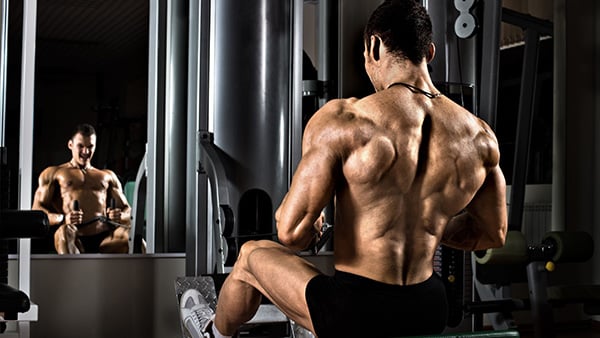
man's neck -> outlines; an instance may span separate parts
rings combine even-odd
[[[85,172],[86,171],[92,168],[91,164],[87,163],[86,163],[82,165],[79,164],[72,159],[69,163],[73,168],[77,168]]]
[[[399,83],[405,83],[427,91],[435,91],[435,90],[427,69],[427,64],[424,62],[419,65],[414,65],[409,61],[405,61],[398,67],[388,73],[388,74],[382,82],[382,90],[388,88],[394,84]]]

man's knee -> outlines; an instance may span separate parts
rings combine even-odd
[[[255,241],[251,240],[251,241],[244,242],[240,248],[238,256],[237,261],[241,263],[247,259],[259,246],[258,241]]]
[[[75,238],[75,233],[68,226],[68,225],[63,224],[58,227],[54,234],[54,239],[57,240],[67,240]]]
[[[54,245],[55,249],[58,254],[77,253],[82,252],[83,248],[78,238],[77,237],[76,228],[70,225],[62,225],[57,228],[54,234]]]
[[[113,240],[115,241],[128,243],[129,239],[129,234],[126,232],[114,232],[112,236]]]
[[[275,242],[268,240],[258,240],[256,241],[252,240],[244,243],[240,248],[239,254],[237,260],[236,265],[240,265],[246,270],[250,268],[252,260],[256,259],[256,252],[263,252],[275,247],[277,245]]]

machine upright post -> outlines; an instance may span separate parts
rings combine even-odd
[[[0,148],[4,147],[5,136],[6,100],[6,80],[7,58],[8,48],[7,44],[8,28],[8,0],[1,0],[0,6]]]
[[[555,338],[554,327],[553,310],[551,305],[548,303],[547,294],[548,283],[547,280],[547,273],[545,269],[545,262],[537,261],[527,264],[527,276],[528,280],[529,296],[532,314],[532,321],[534,326],[535,338]]]
[[[188,162],[187,180],[188,196],[186,208],[187,212],[186,247],[186,276],[196,276],[209,273],[215,254],[210,241],[211,229],[207,222],[208,218],[208,181],[205,173],[199,173],[201,130],[208,130],[209,123],[210,77],[210,71],[212,12],[212,1],[208,0],[190,1],[190,10],[188,49],[189,53],[188,58],[188,140],[194,140],[195,147],[188,147],[188,158],[194,160]]]
[[[478,115],[490,125],[495,130],[497,104],[499,55],[501,18],[502,12],[502,1],[492,0],[483,0],[483,23],[480,36],[481,46],[481,69],[478,87],[478,97],[479,107],[477,107]]]

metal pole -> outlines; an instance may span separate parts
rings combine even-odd
[[[290,182],[301,157],[302,129],[302,101],[303,81],[302,77],[303,71],[303,16],[304,0],[293,0],[292,5],[292,18],[291,22],[292,42],[291,61],[292,65],[291,70],[292,71],[291,78],[292,83],[291,88],[292,92],[290,93],[291,101],[290,134],[290,138],[289,142],[290,146],[289,152],[290,156],[289,171]],[[273,201],[278,204],[281,201]]]
[[[274,230],[273,212],[287,191],[289,181],[291,112],[292,92],[301,95],[301,86],[290,77],[299,69],[290,70],[294,58],[291,54],[295,48],[291,30],[293,24],[292,15],[295,6],[293,0],[279,1],[244,1],[220,0],[215,2],[214,68],[214,82],[210,84],[214,91],[214,144],[229,158],[225,165],[230,183],[230,207],[235,217],[232,235],[272,234]],[[253,41],[252,48],[239,48],[233,53],[230,46],[247,46],[249,41]],[[246,239],[240,238],[235,245],[241,245]],[[231,93],[236,93],[235,100],[231,98]],[[272,71],[276,69],[287,71]]]
[[[595,105],[596,109],[595,114],[596,118],[595,125],[596,126],[595,130],[600,130],[600,95],[599,91],[600,85],[600,65],[596,62],[595,69]],[[600,251],[597,249],[592,259],[592,266],[596,267],[594,270],[592,283],[596,284],[600,284],[600,258]],[[597,225],[600,220],[600,208],[595,208],[594,222],[593,233],[595,243],[600,243],[600,229]],[[600,37],[600,3],[595,1],[595,33],[596,38]],[[596,131],[595,136],[596,136],[595,147],[595,164],[596,172],[600,167],[600,156],[598,153],[600,149],[600,136]],[[600,201],[600,180],[595,176],[595,196],[594,201]],[[596,43],[595,46],[595,54],[600,56],[600,44]]]
[[[545,262],[532,262],[528,264],[526,269],[527,273],[529,293],[533,325],[534,327],[534,338],[554,338],[555,334],[553,313],[553,309],[547,298],[548,277],[545,268]]]
[[[330,10],[331,6],[329,0],[320,0],[317,5],[318,13],[317,17],[318,21],[318,35],[317,39],[318,53],[317,63],[318,73],[318,80],[322,83],[327,86],[326,89],[330,89],[330,56],[331,47],[330,44]],[[323,106],[330,98],[330,93],[326,92],[324,97],[319,98],[319,106]]]
[[[172,0],[167,3],[167,30],[165,112],[165,186],[163,203],[164,207],[164,244],[167,252],[181,252],[185,250],[185,229],[186,215],[182,209],[186,204],[186,154],[187,144],[186,140],[187,130],[187,47],[187,7],[184,0]]]
[[[37,0],[25,0],[23,4],[23,27],[21,93],[20,110],[19,171],[19,209],[30,209],[32,201],[32,165],[34,114],[34,98],[36,27]],[[18,247],[19,257],[19,289],[27,294],[30,294],[30,269],[31,239],[20,239]],[[18,323],[21,336],[29,336],[29,322],[23,321]]]
[[[539,42],[539,32],[531,28],[525,30],[525,44],[518,117],[515,155],[510,203],[509,216],[508,222],[509,230],[521,230],[523,209],[528,168],[530,143],[531,139],[532,120],[534,112],[534,99],[537,86],[537,73]]]
[[[187,175],[188,179],[186,233],[186,276],[196,276],[209,273],[209,261],[213,260],[212,246],[208,236],[207,213],[207,183],[206,174],[198,174],[199,148],[198,130],[208,130],[209,73],[211,24],[211,0],[198,1],[190,0],[189,44],[188,117],[188,128],[187,132],[188,144],[196,145],[187,149],[189,161]]]
[[[479,88],[479,107],[475,107],[479,116],[489,124],[494,130],[496,122],[497,98],[499,55],[500,34],[502,7],[502,2],[495,0],[484,0],[483,13],[483,27],[479,38],[482,44],[481,69],[478,90]]]
[[[566,225],[566,203],[565,199],[566,195],[566,86],[566,57],[567,53],[566,46],[566,0],[554,0],[554,14],[553,49],[554,57],[553,74],[554,78],[553,85],[554,100],[553,109],[553,142],[552,187],[552,206],[551,227],[553,231],[557,231],[564,230]]]
[[[164,115],[164,103],[162,94],[164,87],[163,52],[163,45],[159,42],[164,41],[163,30],[160,23],[164,8],[159,0],[149,0],[149,51],[148,58],[148,97],[147,156],[147,189],[146,200],[147,222],[146,228],[147,254],[155,253],[157,248],[156,228],[158,222],[162,222],[162,211],[160,198],[163,194],[164,170],[163,165]]]
[[[0,6],[0,147],[3,147],[5,142],[5,130],[6,108],[6,82],[7,56],[8,50],[7,46],[8,24],[8,0],[1,0]]]

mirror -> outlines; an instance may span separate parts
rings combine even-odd
[[[96,150],[92,162],[93,167],[111,169],[118,177],[122,185],[134,180],[145,151],[147,122],[148,53],[149,25],[149,0],[37,0],[37,15],[34,120],[32,195],[37,187],[39,174],[48,166],[61,164],[71,160],[71,153],[67,146],[67,142],[74,127],[80,123],[90,123],[95,127],[97,136]],[[9,163],[18,170],[19,93],[21,84],[20,76],[23,5],[22,1],[10,1],[9,16],[6,145],[9,149]],[[31,253],[49,253],[48,242],[34,240]],[[12,175],[10,200],[17,201],[16,175]]]

